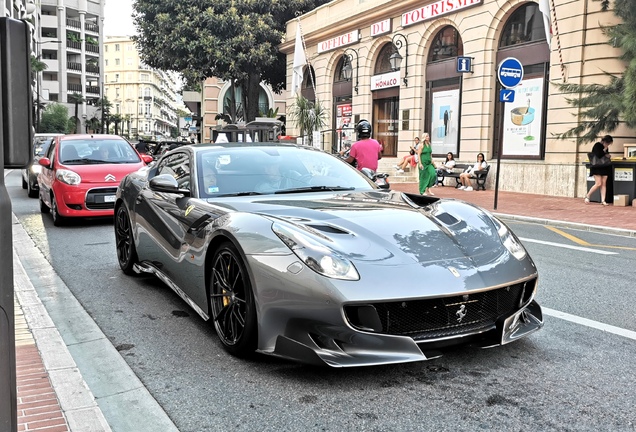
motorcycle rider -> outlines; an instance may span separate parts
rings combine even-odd
[[[371,123],[364,119],[357,122],[356,129],[358,140],[351,147],[350,153],[346,161],[351,164],[355,161],[357,161],[357,169],[370,168],[373,172],[377,171],[378,165],[378,160],[382,158],[383,146],[376,140],[371,138]]]

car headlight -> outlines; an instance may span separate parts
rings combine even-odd
[[[39,164],[33,164],[35,165],[31,165],[30,170],[33,174],[38,174],[41,172],[42,168]]]
[[[502,223],[497,219],[493,217],[493,219],[497,226],[497,231],[499,235],[504,246],[516,259],[521,260],[525,258],[527,254],[526,250],[523,246],[507,227],[506,225]]]
[[[291,249],[293,253],[311,269],[320,274],[330,278],[348,280],[359,280],[359,275],[352,262],[327,246],[312,238],[307,234],[295,228],[277,223],[274,223],[272,227],[273,232]]]
[[[81,177],[76,173],[72,171],[63,169],[56,170],[56,179],[66,184],[71,185],[76,185],[81,183]]]

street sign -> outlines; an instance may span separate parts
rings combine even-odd
[[[461,73],[472,73],[472,57],[457,57],[456,72]]]
[[[184,118],[185,122],[187,123],[191,123],[192,121],[192,117],[188,116]]]
[[[508,57],[500,63],[497,69],[497,77],[502,86],[506,88],[512,88],[517,86],[522,81],[524,73],[523,66],[519,60],[513,57]]]
[[[500,102],[504,102],[509,103],[514,101],[515,91],[510,89],[501,89],[500,91],[499,100]]]

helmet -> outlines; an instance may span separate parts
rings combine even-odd
[[[371,125],[368,121],[363,119],[358,122],[356,126],[356,130],[358,137],[358,139],[363,138],[369,138],[371,135]]]

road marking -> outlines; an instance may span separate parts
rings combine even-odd
[[[595,253],[603,255],[616,255],[619,253],[615,252],[605,251],[601,250],[588,248],[579,246],[568,245],[564,244],[551,242],[532,239],[526,238],[518,238],[523,242],[537,243],[545,245],[558,247],[570,249],[577,250],[585,252]]]
[[[589,327],[628,338],[636,341],[636,332],[618,327],[610,325],[584,318],[573,315],[563,312],[544,307],[541,308],[544,314]]]
[[[636,248],[624,246],[600,245],[592,244],[585,241],[577,237],[563,231],[557,228],[553,227],[546,226],[546,228],[582,246],[588,246],[595,247],[616,249],[625,250],[636,250]]]
[[[547,226],[546,228],[582,246],[591,246],[591,244],[585,241],[554,227]]]

